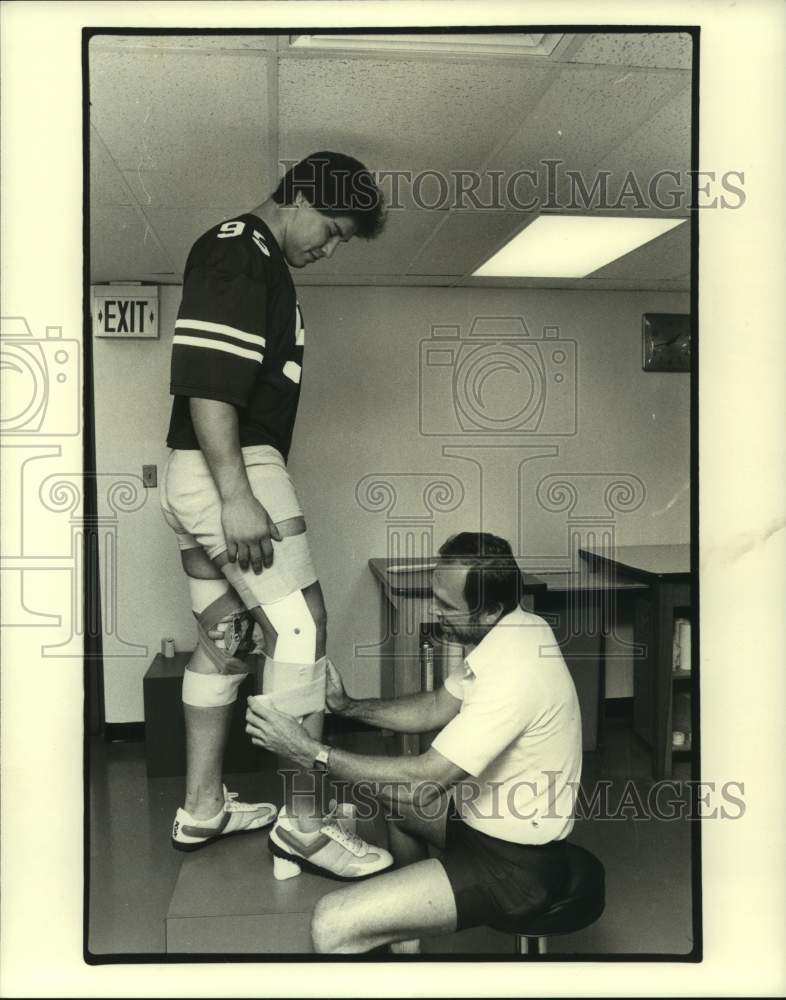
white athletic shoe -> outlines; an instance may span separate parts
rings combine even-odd
[[[303,833],[293,824],[282,807],[268,840],[268,848],[274,856],[274,878],[284,880],[300,874],[302,869],[341,881],[356,881],[376,874],[390,867],[393,862],[392,855],[385,849],[368,844],[353,831],[350,824],[354,824],[354,806],[351,816],[337,815],[335,810],[325,819],[318,831]]]
[[[350,803],[339,803],[334,799],[329,800],[329,810],[325,817],[325,821],[336,820],[343,829],[353,834],[357,834],[357,823],[356,808],[354,804]]]
[[[216,816],[206,820],[195,819],[182,808],[178,808],[173,825],[171,840],[173,848],[182,851],[193,851],[228,835],[253,832],[269,825],[275,820],[277,811],[272,803],[246,803],[237,801],[238,794],[229,792],[224,785],[224,805]]]

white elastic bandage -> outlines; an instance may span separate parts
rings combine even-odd
[[[192,609],[194,613],[199,614],[227,592],[230,588],[227,580],[223,577],[212,579],[202,579],[188,576],[188,583]]]
[[[275,650],[275,660],[296,664],[314,663],[316,651],[317,628],[302,592],[298,590],[279,601],[269,604],[262,604],[262,610],[277,634]]]
[[[327,677],[326,656],[315,663],[292,663],[266,658],[263,676],[263,694],[255,697],[265,703],[271,703],[277,710],[300,718],[313,712],[324,711]]]
[[[182,703],[197,707],[209,708],[230,705],[237,700],[238,689],[248,675],[240,673],[230,674],[221,674],[215,673],[207,674],[199,673],[186,669],[183,676],[182,695]]]

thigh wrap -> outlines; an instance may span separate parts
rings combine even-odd
[[[324,711],[327,676],[326,658],[322,657],[317,663],[302,664],[283,662],[266,657],[263,678],[263,694],[257,697],[270,704],[279,711],[301,718],[313,712]]]

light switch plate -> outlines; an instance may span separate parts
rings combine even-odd
[[[145,488],[153,488],[157,486],[157,465],[143,465],[142,470],[142,474],[143,484]]]

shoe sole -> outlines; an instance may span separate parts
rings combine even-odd
[[[367,874],[355,876],[347,876],[334,873],[311,862],[278,846],[270,837],[268,843],[268,850],[275,856],[287,861],[294,863],[304,870],[313,874],[338,881],[353,883],[365,880],[386,871],[390,870],[392,864]]]
[[[230,833],[217,835],[195,843],[185,843],[177,841],[172,837],[170,839],[171,844],[174,849],[182,852],[192,852],[221,840],[226,840],[227,838],[258,833],[267,829],[276,821],[274,816],[269,822],[253,829],[232,831]]]

